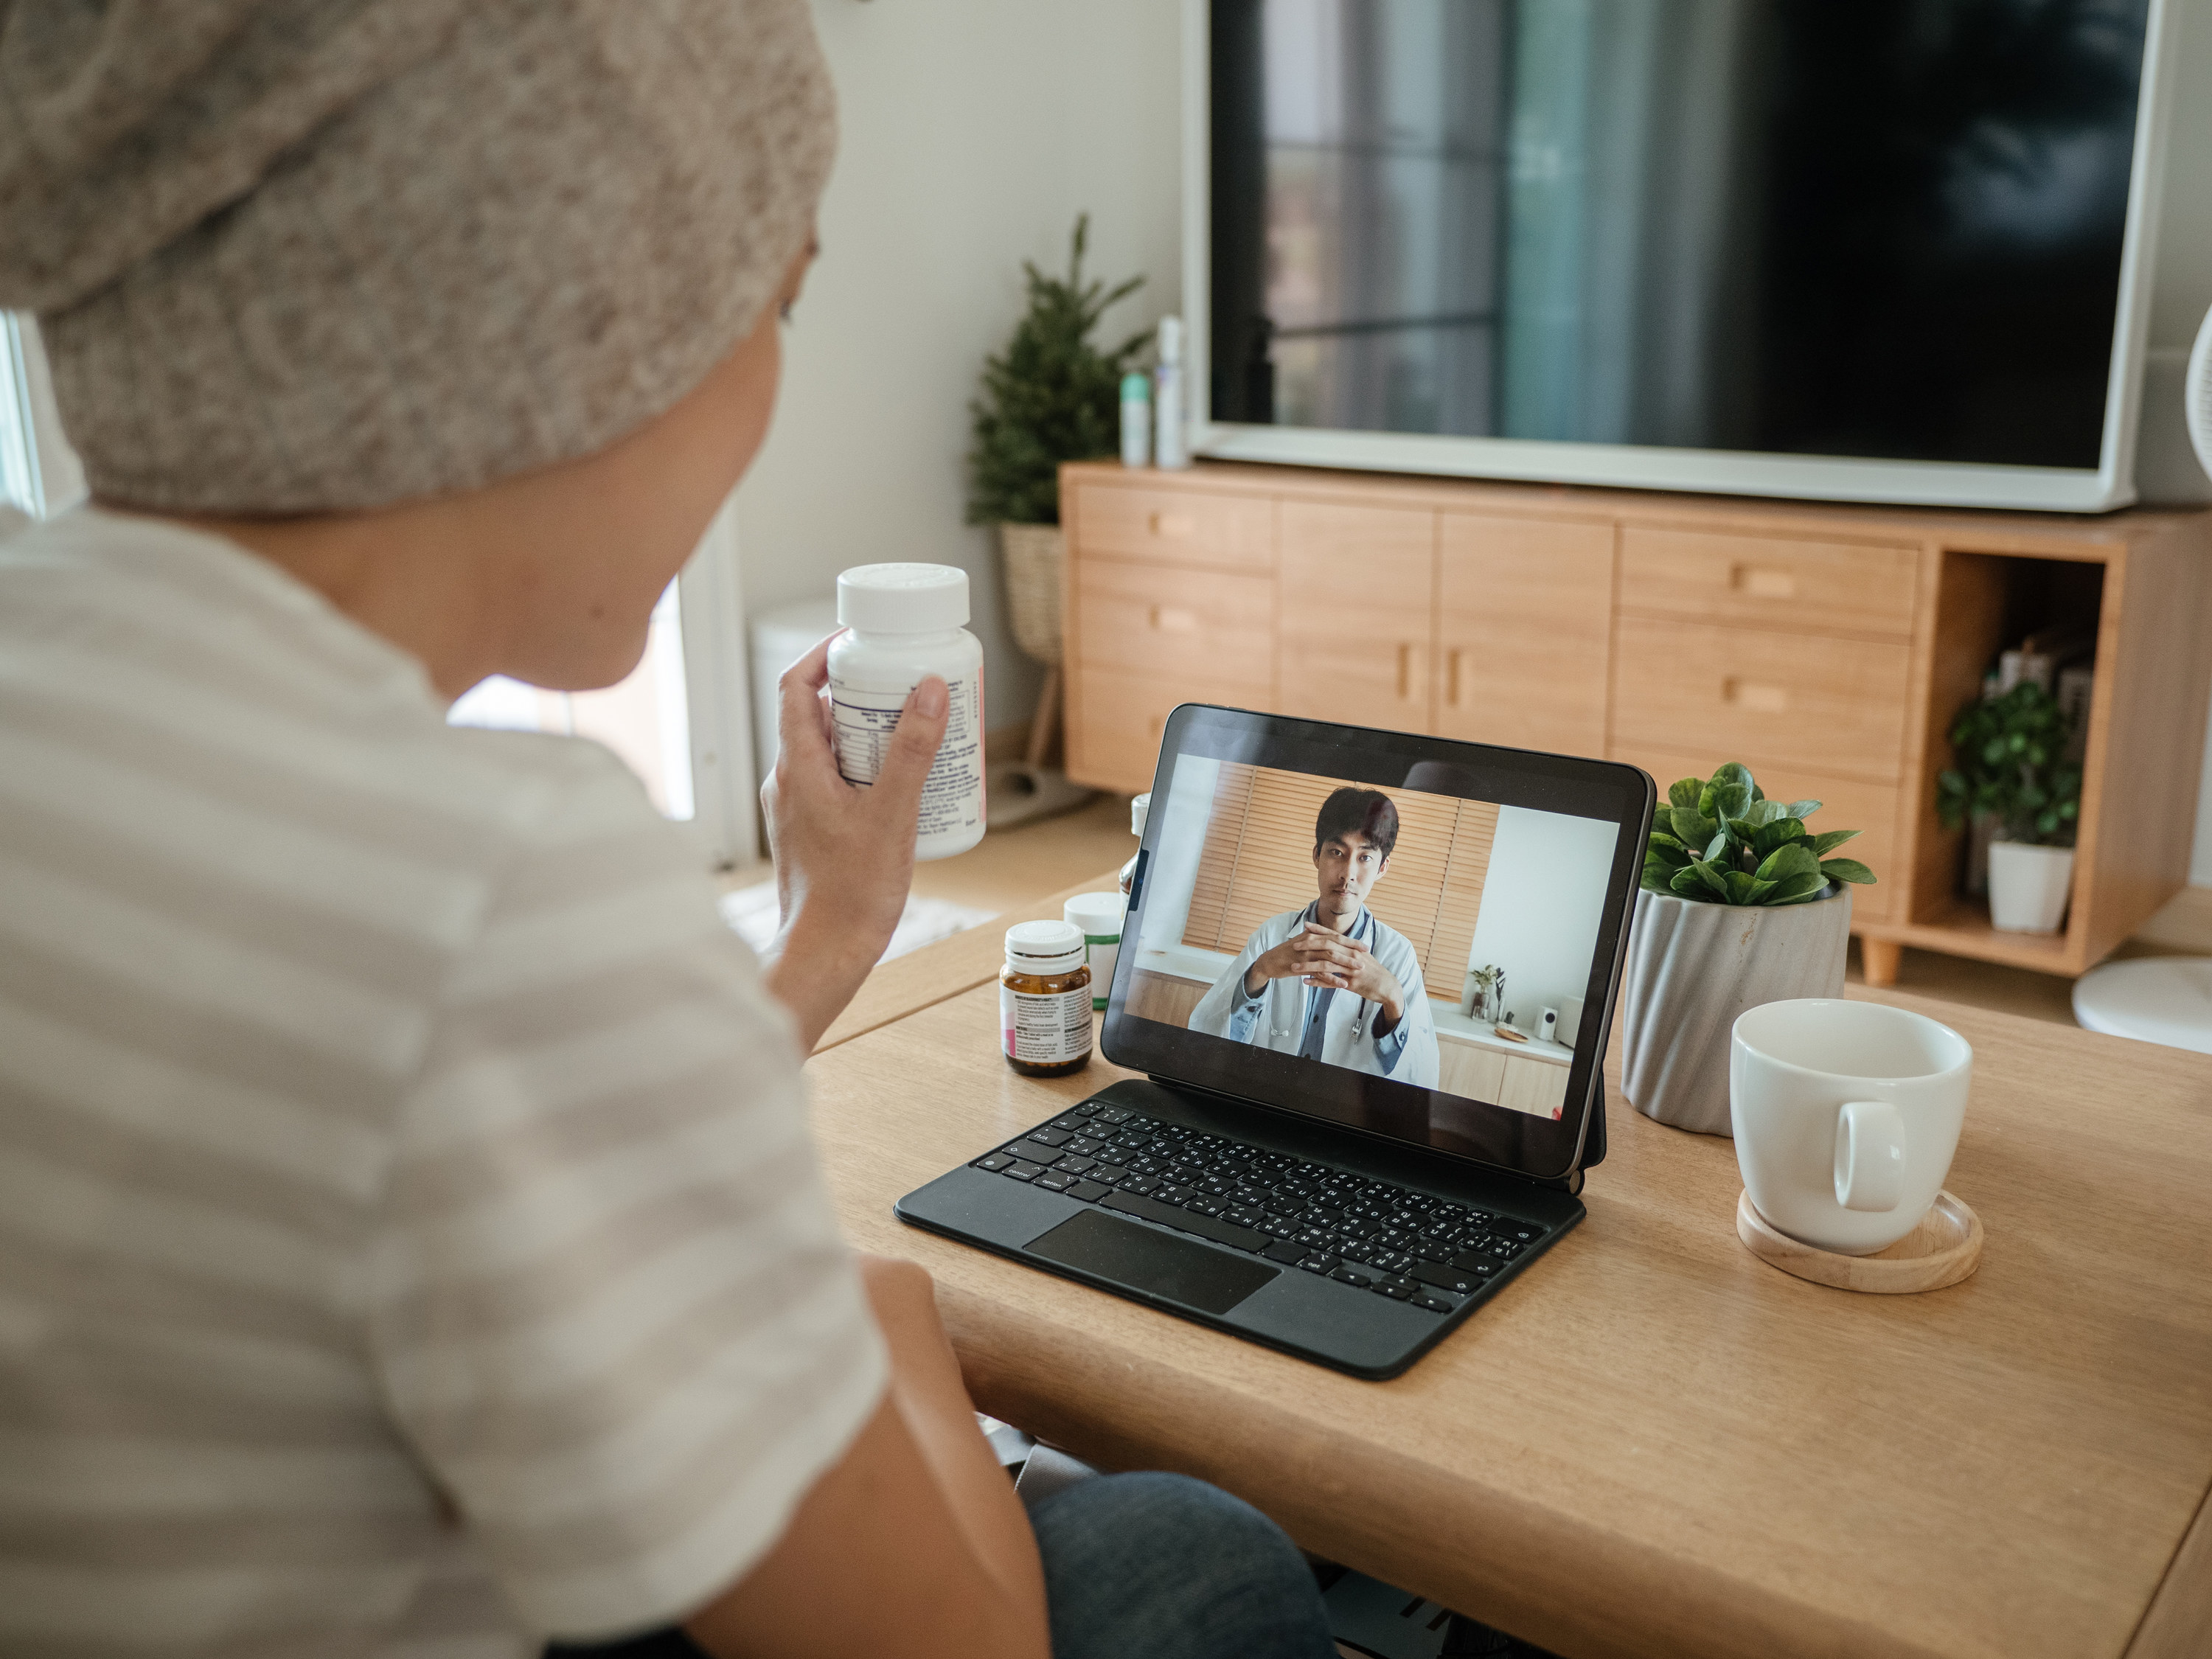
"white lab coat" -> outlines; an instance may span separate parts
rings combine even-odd
[[[1340,989],[1332,997],[1326,1019],[1322,1056],[1323,1062],[1432,1089],[1440,1083],[1439,1050],[1419,961],[1408,940],[1363,908],[1347,935],[1365,944],[1406,993],[1404,1048],[1394,1067],[1385,1071],[1372,1027],[1380,1006]],[[1247,1001],[1241,981],[1254,959],[1299,932],[1313,914],[1311,905],[1272,917],[1253,931],[1242,952],[1202,998],[1187,1021],[1188,1030],[1229,1038],[1234,1017]],[[1306,1022],[1309,997],[1319,993],[1294,976],[1272,981],[1266,988],[1262,1006],[1245,1041],[1279,1053],[1298,1054]]]

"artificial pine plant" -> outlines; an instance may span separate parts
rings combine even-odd
[[[1105,311],[1142,285],[1142,276],[1130,278],[1109,290],[1102,281],[1084,282],[1082,266],[1087,236],[1087,213],[1076,221],[1066,277],[1048,276],[1024,261],[1030,306],[1003,352],[987,360],[981,394],[970,406],[974,420],[967,517],[971,523],[1059,523],[1057,469],[1062,462],[1094,459],[1118,451],[1119,382],[1152,337],[1150,330],[1132,335],[1109,353],[1098,350],[1091,337]]]

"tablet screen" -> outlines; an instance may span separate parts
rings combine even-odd
[[[1246,715],[1200,725],[1164,757],[1148,816],[1143,888],[1125,933],[1113,1000],[1124,1039],[1140,1031],[1191,1065],[1259,1085],[1254,1097],[1440,1150],[1542,1174],[1580,1130],[1579,1114],[1600,1050],[1626,908],[1640,865],[1642,776],[1631,769],[1410,738],[1369,745],[1312,744],[1331,728]]]

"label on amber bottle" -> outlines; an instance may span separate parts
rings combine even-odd
[[[1089,985],[1058,993],[1036,994],[1018,992],[1001,983],[1000,1001],[1005,1053],[1009,1058],[1026,1063],[1050,1065],[1075,1060],[1087,1054],[1092,1046],[1092,998]]]

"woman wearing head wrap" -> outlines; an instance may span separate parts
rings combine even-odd
[[[720,927],[698,856],[605,751],[563,739],[448,729],[445,704],[490,673],[570,690],[612,684],[639,660],[651,609],[762,441],[778,374],[777,313],[796,295],[833,147],[831,94],[801,0],[0,0],[0,305],[36,312],[94,506],[0,541],[0,1654],[508,1654],[685,1624],[663,1647],[765,1654],[1326,1653],[1312,1581],[1281,1534],[1231,1498],[1169,1476],[1097,1480],[1023,1512],[982,1441],[921,1272],[848,1255],[805,1136],[797,1064],[880,953],[905,896],[919,788],[945,722],[942,682],[916,690],[878,787],[850,789],[830,761],[819,647],[785,676],[782,757],[765,799],[785,905],[779,946],[763,967]]]

